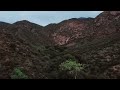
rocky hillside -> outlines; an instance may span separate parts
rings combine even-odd
[[[92,28],[92,24],[90,23],[93,23],[94,19],[92,18],[80,18],[78,19],[75,18],[67,20],[61,22],[57,24],[52,24],[45,27],[45,31],[47,32],[48,31],[50,32],[49,35],[53,40],[56,46],[57,45],[63,45],[67,44],[71,42],[75,42],[73,41],[79,38],[83,38],[85,36],[84,32],[86,31],[90,31],[87,29],[91,29]]]
[[[59,23],[55,24],[50,24],[44,27],[28,21],[26,20],[16,22],[12,24],[7,23],[3,22],[0,22],[0,73],[0,78],[3,79],[27,78],[36,79],[73,79],[74,77],[80,79],[111,79],[115,78],[116,79],[120,78],[120,28],[120,11],[104,11],[95,18],[74,18],[67,20],[65,20]],[[79,64],[85,65],[84,69],[78,73],[74,72],[73,74],[74,68],[71,72],[68,70],[64,70],[60,68],[61,64],[62,64],[68,60],[68,61],[72,60],[75,61]]]

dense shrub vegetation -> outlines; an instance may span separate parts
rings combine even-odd
[[[11,24],[2,22],[0,22],[0,79],[8,78],[11,79],[119,79],[120,77],[120,11],[105,11],[99,15],[95,18],[83,18],[66,20],[61,22],[57,24],[51,24],[44,27],[30,22],[25,20],[16,22],[16,23]]]
[[[22,72],[20,68],[15,68],[12,73],[11,78],[12,79],[28,79],[28,76],[24,73]]]

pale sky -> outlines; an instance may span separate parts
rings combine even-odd
[[[51,23],[58,23],[64,20],[72,18],[88,17],[95,17],[103,11],[0,11],[0,21],[11,23],[13,23],[17,21],[24,20],[28,20],[28,21],[36,23],[43,26],[47,25]]]

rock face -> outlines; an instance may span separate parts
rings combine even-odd
[[[119,27],[120,13],[119,11],[108,11],[110,12],[107,11],[105,12],[104,12],[97,16],[95,20],[96,26],[95,30],[97,28],[99,30],[98,35],[100,32],[104,32],[104,36],[106,34],[112,34],[118,31],[119,31]],[[103,30],[100,30],[101,29]]]
[[[51,34],[50,32],[50,36],[53,40],[56,45],[64,45],[69,43],[73,41],[78,38],[83,38],[84,36],[84,31],[87,31],[89,28],[90,30],[91,24],[89,24],[93,22],[93,19],[91,18],[87,18],[83,19],[81,18],[79,19],[74,19],[66,20],[57,24],[56,26],[55,24],[55,28],[52,29],[54,30]],[[46,27],[49,28],[49,26]]]
[[[106,36],[114,33],[119,32],[120,13],[119,11],[106,11],[102,13],[95,18],[85,18],[73,19],[75,18],[67,20],[66,20],[57,24],[52,25],[44,27],[47,28],[46,33],[49,31],[50,32],[49,35],[53,42],[57,45],[64,45],[68,44],[68,45],[72,43],[76,43],[74,42],[78,39],[89,38],[93,37],[96,38],[102,38]],[[52,27],[51,29],[47,29],[51,27]]]
[[[78,61],[86,63],[84,60],[85,60],[92,66],[100,66],[98,70],[98,71],[104,69],[102,73],[102,74],[106,75],[110,74],[111,76],[108,78],[119,78],[120,68],[119,54],[120,50],[119,44],[120,40],[120,11],[104,11],[99,15],[95,18],[75,18],[63,21],[57,24],[50,24],[44,27],[28,21],[26,20],[16,22],[12,24],[7,23],[3,22],[0,22],[0,74],[0,78],[10,78],[12,72],[15,67],[17,67],[24,68],[24,72],[31,78],[46,78],[46,71],[48,70],[49,75],[54,73],[55,73],[53,68],[57,67],[58,69],[58,63],[56,63],[56,61],[60,63],[64,58],[63,57],[63,53],[64,49],[60,49],[60,48],[56,50],[53,49],[57,46],[64,46],[68,48],[68,52],[75,56],[78,60]],[[96,68],[91,68],[91,72],[89,73],[97,73],[92,69]],[[93,50],[98,50],[95,48],[100,48],[100,50],[94,52],[95,51]],[[110,67],[105,67],[108,65]],[[92,51],[95,53],[91,53]],[[83,62],[82,58],[84,58]],[[83,56],[86,55],[85,57]],[[62,57],[61,59],[59,58]],[[52,75],[50,76],[53,77]]]
[[[0,28],[1,28],[5,29],[6,27],[7,32],[11,33],[22,38],[23,37],[27,39],[28,37],[29,41],[28,42],[36,43],[36,40],[38,40],[38,43],[43,42],[47,44],[54,43],[56,45],[64,45],[74,43],[78,39],[82,39],[87,37],[88,38],[92,36],[93,37],[94,35],[94,38],[102,38],[106,36],[107,35],[109,35],[119,31],[120,12],[118,11],[107,11],[103,12],[95,18],[79,18],[77,19],[75,18],[63,21],[57,24],[51,24],[44,27],[30,22],[26,20],[15,22],[17,23],[11,24],[10,24],[2,22],[0,24],[1,25]],[[27,37],[23,34],[26,34],[27,32],[28,36]]]

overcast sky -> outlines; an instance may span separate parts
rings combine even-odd
[[[49,24],[52,23],[58,23],[62,21],[63,20],[73,18],[88,17],[95,17],[103,11],[0,11],[0,21],[8,22],[9,23],[13,23],[17,21],[24,20],[28,20],[28,21],[36,23],[44,26]]]

